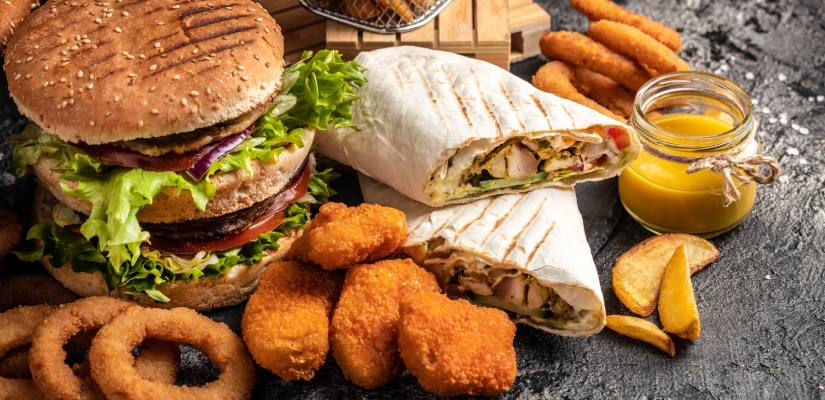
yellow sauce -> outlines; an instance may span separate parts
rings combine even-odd
[[[687,165],[664,160],[643,151],[619,177],[619,193],[623,204],[630,214],[647,228],[657,233],[680,232],[709,237],[723,233],[741,223],[751,211],[756,199],[756,183],[741,184],[735,181],[742,195],[740,200],[726,206],[723,194],[723,176],[719,173],[703,171],[692,174],[686,174]],[[732,126],[720,120],[706,116],[690,114],[667,114],[650,119],[653,124],[667,131],[685,136],[710,136],[730,131]]]

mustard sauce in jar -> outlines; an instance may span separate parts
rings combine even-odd
[[[756,200],[756,183],[733,180],[740,197],[732,202],[725,195],[725,177],[723,173],[703,170],[688,174],[689,163],[685,161],[728,154],[751,156],[759,154],[759,142],[750,98],[734,83],[724,78],[709,74],[696,72],[681,72],[659,76],[647,83],[638,92],[631,121],[645,149],[619,177],[619,192],[622,203],[631,216],[654,233],[688,233],[707,238],[722,234],[742,223],[749,214]]]

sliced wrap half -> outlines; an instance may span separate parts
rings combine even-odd
[[[474,303],[504,309],[515,322],[524,323],[548,332],[570,336],[583,336],[598,333],[605,326],[605,307],[597,274],[578,209],[575,192],[572,188],[544,188],[525,193],[496,196],[466,204],[432,208],[410,199],[391,188],[363,175],[359,175],[365,201],[393,207],[405,212],[410,236],[403,249],[420,265],[435,274],[444,292],[453,297],[463,297]]]
[[[519,78],[491,64],[451,53],[415,47],[394,47],[359,54],[356,59],[367,71],[368,82],[357,91],[361,98],[352,106],[353,122],[361,131],[345,128],[321,134],[316,138],[320,152],[392,187],[411,198],[432,206],[466,202],[489,195],[522,191],[549,186],[570,186],[579,181],[603,179],[617,175],[641,151],[638,139],[631,128],[580,105],[541,91]]]

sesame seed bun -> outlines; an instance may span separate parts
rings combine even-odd
[[[211,218],[227,214],[249,207],[282,191],[299,170],[309,153],[315,131],[308,128],[302,137],[305,147],[299,148],[293,145],[283,150],[276,159],[269,161],[253,160],[251,164],[252,177],[242,168],[228,173],[218,172],[210,178],[217,191],[207,204],[205,210],[201,211],[195,205],[191,195],[188,191],[167,187],[148,204],[141,209],[138,215],[139,222],[154,223],[176,223],[196,219]],[[90,202],[80,200],[63,192],[59,183],[64,182],[70,187],[76,187],[76,183],[61,180],[59,174],[53,170],[57,165],[57,161],[46,157],[40,157],[33,169],[44,187],[59,200],[76,211],[90,216],[92,206]]]
[[[33,3],[29,0],[0,0],[0,57],[4,52],[7,44],[12,35],[25,17],[30,13],[31,9],[39,5],[39,2]]]
[[[144,295],[133,297],[139,302],[149,306],[165,308],[186,307],[202,311],[239,304],[250,296],[257,286],[260,275],[269,263],[282,260],[296,237],[300,235],[301,231],[294,231],[291,236],[286,236],[277,241],[280,247],[276,250],[270,251],[254,265],[236,265],[226,274],[215,279],[203,278],[196,281],[177,281],[164,284],[156,288],[171,300],[167,303],[158,303]],[[100,271],[93,274],[72,271],[70,262],[57,268],[50,264],[50,258],[44,258],[41,262],[52,276],[70,290],[84,297],[97,296],[127,297],[122,290],[109,291]],[[35,193],[33,212],[34,223],[51,217],[51,210],[58,201],[41,187]]]
[[[277,24],[260,5],[249,0],[176,1],[172,0],[124,0],[107,2],[76,2],[52,1],[37,9],[25,19],[9,42],[4,64],[11,94],[21,112],[47,131],[68,142],[82,141],[91,144],[165,136],[211,126],[237,117],[273,100],[280,87],[283,68],[283,37]]]

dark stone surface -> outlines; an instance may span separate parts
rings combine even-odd
[[[821,0],[684,0],[665,2],[648,0],[619,2],[631,10],[642,13],[678,29],[685,40],[683,55],[695,69],[714,72],[736,81],[756,100],[764,153],[778,158],[786,171],[780,183],[760,188],[754,213],[737,229],[712,240],[722,253],[719,260],[692,278],[703,323],[702,337],[694,342],[677,341],[677,358],[671,359],[655,348],[608,331],[586,338],[557,337],[520,325],[516,339],[519,373],[515,386],[500,397],[507,399],[611,397],[790,398],[825,398],[825,175],[825,102],[816,98],[825,95],[825,8]],[[628,313],[612,293],[609,273],[618,255],[651,235],[627,215],[617,201],[615,180],[578,186],[579,201],[604,292],[608,313]],[[381,389],[364,390],[344,380],[332,357],[311,382],[284,382],[266,371],[260,371],[254,398],[345,398],[435,398],[422,390],[408,373]],[[13,181],[9,145],[0,143],[0,205],[27,214],[34,181],[30,178]],[[553,14],[553,28],[585,32],[588,21],[571,10],[566,0],[540,1]],[[21,129],[24,123],[8,98],[4,77],[0,86],[0,137]],[[185,352],[185,381],[209,380],[216,373],[197,353]],[[238,330],[241,305],[209,314]],[[514,65],[513,72],[527,79],[545,61],[540,56]],[[347,202],[358,202],[358,194],[349,193]],[[351,177],[337,185],[354,185]],[[15,269],[38,267],[14,264]]]

